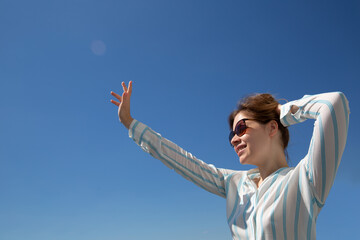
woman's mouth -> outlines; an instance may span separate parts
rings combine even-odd
[[[239,157],[240,157],[240,156],[244,151],[247,146],[246,144],[241,144],[236,147],[236,152]]]

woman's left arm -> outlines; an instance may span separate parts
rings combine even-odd
[[[344,94],[340,92],[333,92],[314,95],[306,95],[301,99],[284,104],[281,108],[281,121],[284,126],[288,126],[310,119],[315,119],[313,133],[307,157],[305,158],[303,163],[306,169],[310,184],[314,186],[314,194],[317,200],[323,204],[333,184],[335,177],[345,146],[347,135],[349,120],[349,107],[348,102]]]

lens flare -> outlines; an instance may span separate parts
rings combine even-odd
[[[106,46],[104,42],[100,40],[94,40],[93,42],[92,40],[91,46],[91,50],[95,55],[100,56],[104,55],[106,51]]]

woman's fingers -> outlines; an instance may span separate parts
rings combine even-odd
[[[114,105],[118,106],[118,114],[120,122],[128,129],[133,119],[131,116],[130,111],[130,98],[132,90],[132,81],[130,81],[127,87],[124,82],[121,83],[123,90],[122,96],[116,93],[111,91],[111,95],[115,97],[118,101],[112,100],[111,101]]]
[[[116,98],[121,102],[122,101],[122,97],[116,93],[111,91],[111,95],[112,95]]]
[[[132,89],[132,81],[130,81],[128,85],[128,88],[125,83],[126,82],[122,82],[123,91],[129,94],[130,95],[131,95]]]
[[[119,106],[122,104],[120,103],[126,102],[126,104],[129,104],[129,97],[131,96],[132,88],[132,81],[130,81],[128,86],[128,88],[124,82],[121,83],[123,90],[122,96],[112,91],[111,90],[111,95],[115,97],[118,101],[111,100],[111,102],[117,106]]]
[[[120,104],[120,103],[113,100],[111,100],[111,103],[116,104],[114,105],[119,106]]]
[[[282,105],[280,104],[278,104],[277,111],[280,116],[281,110]]]
[[[129,87],[128,92],[130,96],[132,92],[132,81],[129,82]]]
[[[122,83],[123,91],[126,92],[128,91],[126,84],[123,82]]]

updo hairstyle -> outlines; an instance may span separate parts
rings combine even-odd
[[[282,145],[287,156],[286,148],[287,148],[290,136],[287,127],[284,127],[280,121],[280,118],[278,108],[279,102],[270,94],[265,94],[257,94],[251,95],[242,99],[237,105],[237,109],[232,112],[229,116],[228,120],[230,129],[232,130],[235,117],[238,113],[242,111],[246,112],[250,117],[263,124],[265,124],[273,120],[277,121],[279,131],[281,132]]]

